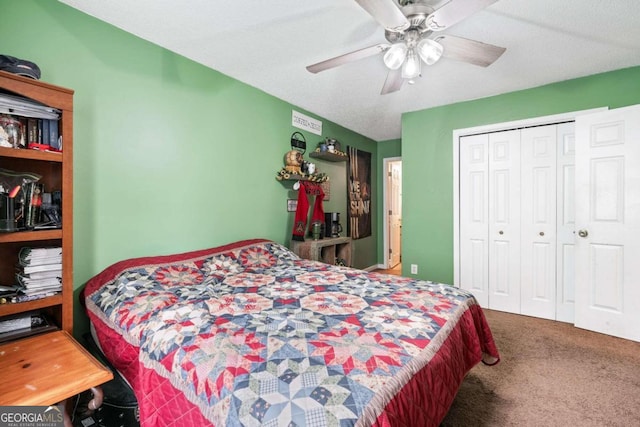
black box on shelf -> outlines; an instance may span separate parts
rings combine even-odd
[[[0,193],[0,232],[11,232],[16,231],[15,211],[14,198],[9,197],[8,193]]]

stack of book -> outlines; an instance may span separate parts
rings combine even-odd
[[[0,114],[4,118],[0,121],[0,125],[10,137],[8,142],[15,148],[26,148],[58,152],[62,151],[62,138],[59,127],[60,110],[23,97],[2,93],[0,97]],[[17,132],[8,132],[10,124]]]
[[[62,290],[62,247],[42,248],[37,248],[23,247],[19,253],[19,261],[18,270],[16,277],[21,292],[26,298],[33,299],[54,295]]]

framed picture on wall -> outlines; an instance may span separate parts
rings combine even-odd
[[[287,211],[290,212],[294,212],[297,210],[297,206],[298,202],[297,199],[287,199]]]

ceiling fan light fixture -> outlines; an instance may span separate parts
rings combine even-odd
[[[405,60],[407,53],[407,46],[403,43],[396,43],[389,48],[385,54],[383,58],[384,63],[388,68],[392,70],[396,70],[400,68]]]
[[[420,57],[427,65],[432,65],[440,59],[443,53],[444,48],[441,44],[433,40],[429,39],[424,39],[419,42],[417,47],[418,53]]]
[[[407,51],[407,57],[402,69],[402,78],[407,79],[413,79],[419,77],[421,72],[421,63],[420,58],[413,48]]]

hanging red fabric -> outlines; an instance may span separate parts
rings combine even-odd
[[[315,198],[311,221],[324,223],[324,215],[323,204],[324,192],[319,184],[301,181],[299,190],[298,191],[298,202],[294,220],[292,240],[303,241],[307,230],[307,224],[309,205],[308,195],[314,195]]]

